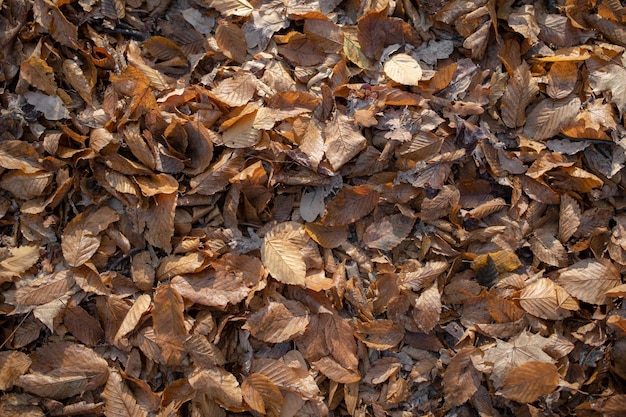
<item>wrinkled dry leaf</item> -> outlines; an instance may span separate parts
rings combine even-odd
[[[261,259],[265,268],[277,280],[287,284],[304,286],[305,282],[306,270],[306,265],[299,247],[289,239],[299,234],[298,228],[284,231],[276,229],[270,232],[264,237],[261,249]]]
[[[293,301],[287,300],[283,303],[271,302],[267,306],[251,315],[247,321],[243,328],[250,331],[253,336],[266,342],[271,343],[280,343],[291,340],[303,334],[309,324],[308,311],[300,303]]]
[[[461,350],[453,357],[445,372],[443,377],[444,395],[447,407],[456,407],[468,401],[478,389],[480,382],[480,374],[474,367],[471,361],[471,357],[475,352],[475,348],[469,347]]]
[[[579,308],[578,302],[574,299],[560,286],[556,284],[550,279],[542,278],[525,287],[519,295],[520,305],[529,313],[540,318],[551,320],[559,320],[571,315],[570,311],[577,311]]]
[[[606,292],[621,284],[621,278],[619,272],[616,267],[608,262],[599,261],[592,259],[585,259],[575,263],[568,267],[561,270],[556,281],[569,293],[581,301],[593,304],[606,304]]]
[[[505,397],[521,403],[528,403],[533,402],[538,399],[540,395],[546,395],[552,392],[559,384],[560,376],[555,365],[550,363],[531,361],[523,364],[511,370],[504,379],[500,393]]]

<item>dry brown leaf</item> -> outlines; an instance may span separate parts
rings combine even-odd
[[[42,27],[46,29],[55,40],[64,45],[73,49],[78,47],[78,40],[77,27],[73,24],[65,17],[56,4],[49,0],[36,0],[33,6],[34,18]]]
[[[379,193],[370,185],[351,186],[344,186],[334,199],[329,202],[326,207],[326,214],[322,219],[322,223],[328,226],[336,226],[347,225],[356,221],[370,213],[377,205],[379,198]]]
[[[0,284],[11,280],[16,277],[20,277],[25,272],[38,262],[40,249],[36,246],[19,246],[10,249],[11,255],[0,262]]]
[[[383,68],[386,75],[392,80],[400,84],[412,86],[417,86],[422,77],[422,70],[417,60],[410,55],[403,53],[396,53],[389,60],[384,63]]]
[[[221,13],[227,16],[239,16],[244,17],[250,15],[253,10],[253,6],[246,0],[210,0],[206,3],[209,7],[217,9]]]
[[[204,264],[204,258],[199,252],[192,252],[185,255],[171,255],[163,257],[157,269],[156,274],[157,280],[162,281],[169,279],[177,275],[190,274],[198,271]]]
[[[218,46],[225,55],[239,63],[244,63],[247,53],[247,47],[244,32],[238,25],[230,22],[220,22],[215,31],[215,39]]]
[[[342,114],[337,114],[327,125],[325,130],[326,136],[324,144],[324,153],[333,170],[337,171],[342,166],[350,160],[366,147],[366,140],[353,120]]]
[[[77,267],[87,262],[97,251],[100,244],[100,238],[99,234],[111,224],[115,222],[119,219],[119,215],[112,209],[108,207],[103,207],[96,210],[90,210],[80,213],[69,222],[64,231],[62,243],[63,254],[66,261],[70,266]]]
[[[527,286],[520,293],[519,298],[521,307],[529,313],[537,317],[550,320],[560,320],[571,315],[570,311],[577,311],[579,308],[578,302],[574,299],[561,287],[549,279],[541,278]]]
[[[581,223],[581,216],[582,214],[581,209],[577,201],[568,194],[562,194],[561,199],[559,218],[559,239],[562,243],[566,243],[576,232]]]
[[[0,353],[0,389],[6,391],[12,388],[17,378],[25,373],[29,369],[32,362],[26,354],[16,351],[4,351]]]
[[[337,382],[347,384],[354,383],[360,381],[361,377],[358,372],[348,370],[344,368],[331,358],[329,357],[324,357],[319,360],[312,363],[312,365],[324,375],[330,379]]]
[[[442,304],[437,282],[434,282],[431,286],[425,289],[416,300],[413,311],[413,318],[419,329],[425,333],[428,333],[433,330],[439,321],[442,309]]]
[[[548,395],[558,386],[560,379],[560,375],[555,365],[550,363],[531,361],[512,369],[506,376],[503,381],[503,385],[500,390],[500,394],[509,399],[522,403],[529,403],[533,402],[543,395]]]
[[[220,367],[212,367],[204,369],[197,369],[189,378],[189,382],[192,387],[205,395],[210,399],[216,402],[223,407],[230,410],[235,411],[239,410],[242,406],[243,399],[241,387],[235,376],[224,369]]]
[[[538,141],[549,139],[559,133],[562,127],[566,126],[574,119],[581,104],[580,99],[576,97],[557,101],[549,99],[545,99],[535,106],[528,115],[524,129],[524,134],[531,139]]]
[[[47,62],[34,54],[20,64],[20,77],[22,78],[32,86],[46,94],[51,95],[56,94],[57,86],[53,69],[49,66]]]
[[[251,372],[263,374],[271,380],[278,388],[292,392],[304,399],[315,399],[319,392],[319,388],[312,377],[307,371],[304,375],[299,369],[295,369],[287,365],[283,360],[279,360],[266,358],[262,358],[253,360]]]
[[[556,282],[562,286],[567,292],[581,301],[593,304],[598,304],[602,305],[606,303],[606,292],[621,284],[621,277],[618,269],[608,260],[583,259],[560,271]]]
[[[546,91],[550,97],[556,100],[566,98],[573,91],[578,79],[578,65],[574,62],[556,62],[551,65],[548,77],[548,83]]]
[[[68,307],[63,316],[63,322],[69,331],[82,343],[88,346],[94,346],[100,342],[104,337],[104,332],[98,320],[88,313],[86,310],[79,306],[74,306],[72,307]]]
[[[384,250],[390,250],[398,245],[408,236],[412,229],[415,222],[415,219],[399,214],[387,216],[371,224],[366,230],[363,239],[368,247]]]
[[[183,344],[187,336],[187,331],[185,327],[184,314],[184,305],[182,296],[178,293],[174,287],[170,285],[161,285],[156,290],[154,297],[154,305],[151,312],[155,337],[158,344],[161,348],[161,352],[167,364],[174,365],[179,364],[186,353]]]
[[[530,237],[528,241],[535,256],[541,261],[549,265],[560,267],[564,267],[568,265],[568,256],[567,251],[560,241],[548,231],[537,230],[537,233]]]
[[[363,378],[363,382],[374,385],[379,384],[384,382],[397,373],[401,368],[401,363],[397,358],[391,357],[385,357],[377,360],[373,363],[371,368],[367,372],[367,373]]]
[[[404,336],[404,329],[399,325],[394,323],[390,320],[379,320],[364,322],[356,320],[351,323],[353,327],[355,336],[369,347],[374,349],[383,350],[390,349],[398,345],[402,340]]]
[[[261,259],[266,270],[277,280],[287,284],[305,286],[306,265],[299,246],[295,244],[292,240],[300,234],[300,227],[290,226],[288,229],[276,227],[265,235],[261,248]]]
[[[97,80],[96,68],[90,60],[85,61],[86,64],[82,67],[76,60],[67,59],[63,61],[63,72],[70,85],[78,92],[80,96],[89,106],[93,106],[93,90]]]
[[[231,124],[228,128],[224,129],[222,124],[223,133],[222,134],[222,139],[225,145],[231,148],[235,148],[239,149],[253,147],[261,138],[261,130],[254,126],[257,118],[257,112],[256,110],[237,118],[235,122]]]
[[[487,350],[483,357],[483,362],[490,365],[492,368],[491,378],[496,388],[501,388],[504,379],[510,370],[530,361],[535,361],[553,364],[556,361],[543,350],[547,345],[549,340],[537,334],[532,334],[524,330],[508,342],[498,339],[496,345]]]
[[[217,98],[217,99],[231,107],[237,107],[245,105],[252,99],[256,90],[256,79],[252,74],[241,72],[219,83],[217,87],[210,92]]]
[[[113,340],[115,344],[119,344],[126,335],[134,330],[145,313],[150,309],[152,302],[150,295],[146,294],[142,294],[135,301],[126,314],[117,331]]]
[[[284,398],[281,392],[271,380],[265,375],[257,373],[252,373],[244,379],[241,386],[243,398],[248,405],[255,411],[262,414],[275,415],[279,415],[284,402]]]
[[[138,404],[133,394],[125,384],[120,374],[117,370],[111,370],[104,390],[102,396],[105,401],[105,411],[106,415],[125,417],[147,417],[148,413]]]
[[[196,365],[202,367],[221,366],[225,364],[226,362],[224,355],[220,349],[212,343],[208,341],[206,337],[201,335],[190,335],[184,344],[185,349],[189,354]]]
[[[351,327],[347,320],[340,316],[338,313],[334,312],[331,320],[325,322],[326,326],[322,330],[324,336],[321,342],[325,344],[328,351],[335,361],[348,370],[352,370],[356,371],[358,368],[359,360],[357,356],[357,343]],[[321,338],[321,334],[316,337]]]
[[[72,291],[75,284],[76,283],[70,270],[64,270],[49,275],[45,275],[35,279],[29,280],[21,280],[18,287],[15,291],[14,297],[16,302],[23,306],[36,306],[45,304],[62,297]]]
[[[448,262],[436,261],[431,261],[422,266],[414,263],[407,263],[404,267],[400,274],[400,284],[404,287],[414,291],[418,291],[428,286],[437,279],[437,277],[444,273],[449,267]]]
[[[251,315],[247,320],[243,328],[250,331],[252,336],[269,343],[280,343],[292,340],[305,332],[309,322],[309,314],[307,309],[300,303],[290,300],[286,300],[282,302],[270,302],[267,306]]]
[[[458,407],[468,401],[477,391],[481,381],[481,376],[472,363],[471,357],[477,353],[477,349],[473,347],[467,347],[458,351],[451,360],[444,374],[442,381],[445,401],[448,408]]]
[[[526,107],[531,103],[535,96],[539,91],[539,87],[535,78],[531,75],[530,70],[526,62],[522,62],[514,70],[509,80],[501,101],[501,113],[503,122],[507,127],[514,128],[523,126],[526,119]]]
[[[26,142],[17,140],[9,140],[0,142],[0,166],[10,170],[20,170],[26,173],[35,173],[43,170],[43,166],[41,166],[39,161],[40,157],[39,153],[35,149],[32,145]]]
[[[87,380],[84,376],[78,375],[57,375],[37,373],[30,373],[19,377],[15,385],[20,387],[26,391],[45,397],[60,400],[74,396],[79,394],[87,389]]]

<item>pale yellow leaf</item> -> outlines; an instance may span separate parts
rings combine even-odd
[[[421,67],[416,59],[409,55],[404,53],[397,53],[391,57],[388,61],[384,63],[383,68],[385,73],[391,80],[404,85],[417,86],[422,76],[422,71]]]
[[[286,238],[282,234],[269,231],[264,238],[261,248],[261,259],[264,266],[274,279],[287,284],[304,286],[306,273],[306,265],[300,248]]]

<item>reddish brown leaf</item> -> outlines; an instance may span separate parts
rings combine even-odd
[[[481,381],[481,377],[478,371],[474,367],[471,360],[471,356],[477,354],[477,349],[472,347],[467,347],[460,350],[451,360],[444,374],[443,380],[444,394],[444,398],[448,407],[456,407],[468,401],[478,389]]]
[[[505,397],[523,403],[528,403],[533,402],[543,395],[548,395],[556,389],[560,380],[560,376],[555,365],[550,363],[531,361],[523,364],[513,369],[506,375],[500,393]]]
[[[322,223],[329,226],[337,226],[350,224],[370,213],[375,208],[379,198],[379,193],[368,185],[350,187],[344,186],[334,199],[329,202],[326,207],[326,215],[322,218]]]

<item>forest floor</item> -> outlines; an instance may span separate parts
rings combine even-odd
[[[396,416],[626,416],[626,283],[626,127],[626,10],[618,0],[476,1],[344,0],[0,0],[0,415],[4,417],[67,416]]]

